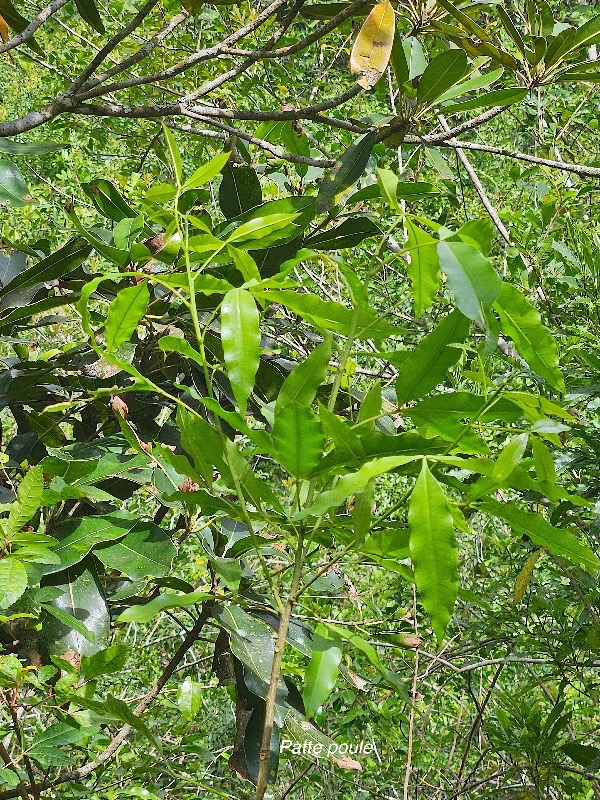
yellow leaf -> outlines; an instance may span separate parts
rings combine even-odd
[[[394,10],[389,0],[384,0],[376,5],[366,18],[352,49],[350,60],[350,73],[360,75],[357,83],[366,89],[372,88],[384,73],[390,58],[394,39],[395,25],[395,19]]]
[[[525,562],[515,582],[514,595],[514,604],[518,605],[521,601],[530,582],[535,564],[543,552],[543,549],[538,549],[529,556]]]
[[[0,18],[0,37],[3,43],[9,42],[9,32],[8,25],[1,15]]]

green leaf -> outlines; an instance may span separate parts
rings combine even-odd
[[[217,430],[206,420],[180,407],[177,411],[177,424],[181,433],[181,443],[185,451],[193,458],[195,467],[209,485],[212,485],[212,477],[215,467],[225,479],[230,475],[226,462],[222,439]]]
[[[100,34],[105,34],[105,29],[97,8],[93,0],[75,0],[75,3],[81,17],[87,23]]]
[[[379,168],[377,170],[377,183],[381,191],[381,195],[385,199],[392,211],[400,213],[401,209],[397,198],[397,194],[399,181],[397,175],[390,170]]]
[[[201,166],[193,173],[191,177],[186,180],[182,187],[182,191],[200,188],[211,180],[222,171],[231,156],[231,152],[227,151],[219,154],[212,159],[208,163]]]
[[[87,636],[73,629],[71,620],[65,624],[57,618],[47,620],[42,629],[42,635],[51,654],[62,655],[71,650],[76,653],[90,655],[108,646],[109,626],[110,622],[108,610],[96,574],[84,564],[81,568],[67,570],[45,579],[45,585],[57,587],[62,592],[51,604],[58,614],[64,612],[85,625]],[[91,633],[94,637],[93,645],[87,638]]]
[[[60,540],[52,551],[62,560],[59,566],[54,565],[44,566],[41,572],[47,575],[72,567],[82,561],[91,550],[98,545],[124,537],[139,523],[136,516],[119,512],[103,516],[91,516],[74,520],[68,521],[57,527],[54,532]]]
[[[336,203],[336,196],[357,182],[363,173],[377,139],[377,130],[372,130],[362,136],[353,143],[336,162],[333,168],[324,176],[319,188],[316,204],[316,213],[320,214],[330,209]]]
[[[30,521],[42,505],[42,498],[44,487],[43,470],[39,465],[29,470],[19,485],[17,492],[17,499],[11,504],[9,516],[5,526],[5,534],[9,539],[20,530],[26,523]]]
[[[82,656],[80,670],[82,676],[89,680],[96,678],[102,675],[109,675],[120,672],[125,665],[130,651],[129,647],[123,644],[115,643],[109,647],[99,651],[91,656],[85,655]]]
[[[147,280],[137,285],[120,290],[110,305],[105,327],[106,346],[109,353],[119,349],[124,343],[129,341],[147,310],[150,297]]]
[[[590,547],[582,543],[570,532],[564,529],[554,527],[548,521],[538,514],[525,511],[518,508],[512,503],[503,503],[493,500],[488,500],[480,505],[480,509],[486,513],[507,521],[515,532],[527,535],[534,544],[546,548],[549,552],[558,557],[565,557],[575,564],[583,564],[590,570],[594,571],[600,569],[600,561]]]
[[[98,211],[106,218],[117,223],[126,218],[136,218],[138,214],[124,199],[115,187],[108,181],[104,179],[95,179],[90,182],[82,184],[82,188],[87,197],[91,200]]]
[[[491,477],[501,485],[509,476],[514,469],[521,461],[524,455],[528,441],[528,434],[524,433],[511,438],[508,443],[499,454],[493,469]]]
[[[258,297],[269,302],[280,303],[312,324],[318,327],[348,335],[352,327],[353,321],[353,311],[337,302],[322,299],[314,294],[289,290],[272,289],[265,291],[260,288],[249,287],[250,291]],[[363,308],[359,313],[355,334],[357,339],[379,339],[400,333],[397,328],[381,319],[371,309]]]
[[[15,603],[22,595],[26,589],[28,584],[28,576],[23,562],[16,558],[4,556],[0,562],[0,609],[6,609]]]
[[[177,551],[170,538],[162,529],[152,523],[144,522],[139,522],[125,538],[115,544],[96,550],[95,555],[108,568],[118,570],[134,581],[148,576],[161,577],[168,573]]]
[[[160,741],[150,730],[144,721],[134,713],[129,704],[109,694],[103,704],[108,713],[120,721],[128,725],[143,736],[160,751],[162,749]]]
[[[72,752],[74,746],[80,744],[91,735],[84,729],[77,728],[67,723],[56,723],[51,725],[45,730],[40,732],[34,737],[28,750],[28,755],[44,769],[54,766],[63,766],[72,763],[72,758],[60,748],[65,748]]]
[[[276,414],[272,432],[276,458],[293,477],[306,477],[320,462],[325,445],[325,438],[321,430],[320,422],[310,407],[294,402],[287,404]]]
[[[336,683],[342,656],[342,644],[339,638],[333,635],[323,624],[316,627],[312,643],[311,659],[304,675],[304,688],[302,694],[307,718],[312,718],[330,695]]]
[[[49,141],[31,142],[17,142],[11,139],[0,137],[0,152],[9,153],[15,155],[37,155],[50,153],[59,151],[65,148],[67,145]]]
[[[561,63],[572,53],[577,50],[590,45],[596,43],[600,40],[600,14],[592,18],[582,25],[577,28],[568,28],[559,33],[550,44],[544,58],[544,62],[547,72],[551,67],[555,67]]]
[[[376,477],[415,460],[419,456],[394,456],[375,459],[366,463],[357,471],[340,477],[334,488],[319,495],[313,505],[296,515],[296,519],[302,519],[310,515],[321,516],[333,507],[338,507],[350,497],[365,490],[372,478]]]
[[[305,239],[304,246],[318,250],[336,250],[358,246],[366,238],[381,235],[381,229],[368,218],[363,216],[349,218],[336,227]]]
[[[414,568],[415,581],[420,600],[431,621],[431,626],[440,645],[447,626],[451,618],[459,587],[458,566],[458,549],[454,533],[453,517],[443,488],[430,471],[424,459],[422,469],[411,495],[408,513],[408,521],[410,530],[409,549]]]
[[[18,208],[26,206],[34,202],[30,195],[29,190],[18,168],[13,162],[6,159],[0,159],[0,205],[3,204]]]
[[[537,437],[533,437],[531,443],[535,469],[538,480],[547,482],[553,485],[556,483],[556,469],[553,457],[547,446]]]
[[[211,596],[204,592],[192,592],[185,594],[162,594],[147,603],[140,605],[133,605],[123,611],[116,620],[121,623],[132,622],[143,624],[148,623],[165,610],[176,608],[183,608],[203,602]]]
[[[132,251],[131,250],[141,232],[144,230],[144,219],[142,215],[135,217],[128,217],[124,218],[117,223],[113,230],[113,240],[116,248],[128,251]]]
[[[205,688],[199,683],[187,677],[178,688],[176,698],[176,703],[183,717],[190,721],[194,720],[200,710],[202,703],[202,696]]]
[[[248,613],[238,606],[232,605],[226,606],[220,605],[215,607],[212,613],[217,622],[230,634],[231,649],[233,653],[259,680],[261,685],[256,686],[257,694],[264,698],[270,681],[274,649],[274,643],[270,628],[264,623]]]
[[[332,352],[332,337],[328,334],[324,341],[315,348],[306,359],[293,369],[283,382],[276,401],[275,413],[281,412],[286,405],[295,402],[304,406],[310,406],[314,400],[318,389],[325,381]]]
[[[443,381],[449,368],[457,362],[461,355],[461,349],[452,346],[452,344],[463,342],[469,333],[470,325],[469,321],[460,311],[456,310],[441,321],[435,329],[423,339],[401,364],[396,384],[397,403],[400,408],[408,401],[420,398],[431,391]]]
[[[226,240],[227,244],[236,243],[238,244],[251,242],[253,248],[270,246],[277,242],[277,233],[283,230],[282,238],[286,239],[288,236],[287,228],[295,221],[299,213],[293,212],[294,213],[273,214],[263,217],[256,217],[244,223],[232,231]],[[259,244],[254,240],[260,240]]]
[[[417,102],[421,105],[430,105],[441,95],[461,80],[468,70],[468,64],[465,52],[460,49],[451,49],[438,54],[427,66],[419,81],[417,95]]]
[[[498,69],[478,75],[477,74],[458,84],[445,92],[438,99],[438,104],[446,103],[453,99],[464,95],[478,89],[486,88],[496,82],[502,75],[504,71],[502,67]]]
[[[253,296],[245,289],[235,288],[225,294],[221,308],[221,338],[228,375],[240,412],[245,415],[248,400],[253,390],[260,357],[260,340],[259,313]]]
[[[407,271],[412,284],[416,317],[420,318],[423,314],[432,304],[435,297],[441,286],[437,240],[417,226],[408,218],[405,223],[407,232],[407,241],[405,246],[410,258]]]
[[[162,127],[168,151],[170,163],[173,170],[177,185],[180,186],[182,178],[182,157],[177,142],[173,133],[166,124],[162,123]]]
[[[559,368],[559,358],[556,340],[543,324],[539,313],[514,286],[503,281],[500,294],[493,306],[500,316],[501,331],[512,339],[519,353],[526,361],[534,373],[544,378],[551,387],[561,393],[565,392],[564,378]]]
[[[447,275],[449,289],[453,293],[458,307],[463,314],[470,319],[477,321],[483,326],[487,328],[492,305],[499,296],[502,288],[502,282],[489,261],[473,246],[460,242],[440,241],[437,246],[441,267]]]
[[[160,338],[158,342],[159,348],[164,352],[176,352],[185,357],[195,362],[198,366],[202,367],[206,362],[202,357],[200,353],[193,348],[186,340],[178,336],[172,335],[168,335]]]
[[[95,636],[94,632],[89,630],[85,624],[70,613],[60,608],[45,604],[41,604],[41,607],[58,620],[64,627],[75,631],[85,638],[92,646],[95,642]]]
[[[239,215],[261,204],[262,200],[262,189],[255,170],[248,166],[234,166],[230,164],[223,171],[223,177],[219,189],[219,205],[224,215],[228,219]]]
[[[41,260],[15,277],[7,286],[0,288],[0,298],[12,291],[39,283],[48,282],[61,278],[82,264],[90,253],[92,249],[84,239],[78,238],[72,240],[49,256]]]
[[[529,91],[527,88],[511,87],[486,93],[475,98],[457,103],[445,105],[443,109],[444,114],[452,114],[474,109],[497,107],[502,106],[506,107],[522,101],[527,95]]]

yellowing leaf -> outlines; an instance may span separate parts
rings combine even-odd
[[[366,89],[372,88],[378,81],[387,67],[391,54],[394,39],[395,25],[395,17],[393,8],[389,0],[384,0],[375,6],[366,19],[353,46],[350,59],[350,70],[352,74],[361,74],[357,84]]]
[[[514,593],[514,604],[517,605],[521,602],[523,598],[528,585],[529,585],[533,572],[536,563],[543,552],[543,549],[538,549],[529,556],[525,562],[515,582]]]
[[[8,26],[6,22],[2,16],[0,16],[0,38],[4,44],[9,41],[9,31]]]

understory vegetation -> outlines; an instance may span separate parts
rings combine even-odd
[[[0,1],[0,800],[255,798],[600,800],[600,605],[598,548],[600,544],[600,152],[598,135],[600,16],[593,4],[539,0],[490,2],[437,0],[242,0],[106,0]]]

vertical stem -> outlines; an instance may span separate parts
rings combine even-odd
[[[295,556],[294,569],[290,591],[286,604],[280,616],[279,628],[275,646],[269,687],[265,701],[265,718],[259,760],[259,768],[255,796],[255,800],[262,800],[267,789],[271,739],[273,729],[276,700],[282,661],[293,607],[298,596],[302,572],[304,549],[304,533],[300,532]]]

